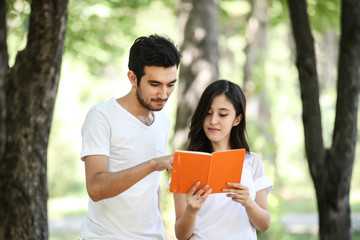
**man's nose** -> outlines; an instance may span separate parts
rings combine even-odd
[[[162,99],[167,99],[168,95],[167,91],[168,91],[167,87],[165,86],[161,88],[158,92],[158,97]]]

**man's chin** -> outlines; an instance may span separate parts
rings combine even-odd
[[[160,111],[164,108],[165,104],[166,103],[161,103],[163,104],[155,104],[151,105],[152,111]]]
[[[162,107],[158,107],[156,108],[152,108],[151,111],[160,111],[164,108]]]

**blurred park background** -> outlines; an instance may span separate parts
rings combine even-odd
[[[248,134],[251,150],[258,153],[262,158],[268,176],[275,184],[275,188],[268,197],[272,219],[272,224],[268,232],[260,234],[259,239],[317,239],[317,228],[301,227],[300,220],[306,215],[299,215],[299,228],[288,229],[284,221],[284,216],[295,213],[311,215],[315,220],[317,211],[315,191],[310,175],[304,148],[304,138],[298,74],[294,61],[295,55],[288,10],[285,1],[277,0],[268,1],[242,0],[218,0],[219,28],[218,42],[220,51],[219,68],[219,79],[227,79],[235,82],[244,88],[248,101]],[[89,107],[113,97],[119,97],[130,91],[130,85],[126,76],[128,51],[136,37],[155,33],[169,36],[178,46],[183,33],[179,32],[181,20],[178,15],[176,1],[166,0],[140,0],[132,1],[110,0],[70,0],[68,10],[68,23],[60,82],[52,125],[48,150],[48,184],[49,194],[48,209],[51,240],[80,239],[78,222],[87,211],[87,196],[85,184],[84,165],[79,156],[81,148],[81,127]],[[308,4],[308,11],[316,43],[320,92],[320,100],[324,140],[327,147],[331,145],[334,122],[336,95],[337,58],[339,38],[340,1],[322,1],[310,0]],[[11,65],[14,61],[16,52],[24,47],[26,36],[27,23],[26,19],[30,9],[28,1],[15,0],[9,19],[9,33],[8,40]],[[173,208],[172,196],[167,187],[169,176],[165,171],[161,176],[161,211],[166,229],[167,239],[174,239],[173,225],[175,216]],[[360,212],[360,149],[357,147],[350,192],[350,203],[352,213]],[[173,141],[177,104],[177,87],[164,109],[172,121],[172,129],[168,152],[170,154],[177,150]],[[257,53],[252,60],[250,54],[250,41],[258,41],[257,45],[252,45]],[[251,30],[266,27],[262,35],[256,35]],[[354,229],[354,239],[360,239],[360,233]]]

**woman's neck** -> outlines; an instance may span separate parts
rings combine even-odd
[[[231,149],[230,143],[228,142],[229,143],[213,142],[211,143],[212,145],[213,152],[215,152],[229,150]]]

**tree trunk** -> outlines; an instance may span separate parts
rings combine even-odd
[[[68,0],[57,0],[51,1],[33,0],[31,4],[30,24],[28,34],[28,40],[26,48],[17,55],[15,64],[9,71],[5,78],[6,106],[6,117],[5,121],[6,133],[5,152],[0,157],[0,189],[1,193],[0,226],[0,239],[48,239],[47,202],[48,195],[47,188],[47,147],[54,106],[59,80],[64,45]]]
[[[180,50],[182,54],[182,59],[180,69],[180,78],[178,92],[178,98],[175,134],[172,144],[175,149],[180,149],[184,148],[187,140],[188,128],[188,121],[194,111],[201,94],[208,84],[213,81],[217,80],[218,76],[218,63],[219,59],[218,40],[219,31],[218,26],[218,6],[215,0],[180,0],[178,4],[179,16],[180,34],[185,34],[180,36]]]
[[[320,239],[352,239],[349,200],[350,185],[355,153],[355,147],[357,135],[357,116],[360,87],[360,5],[359,1],[346,0],[342,1],[341,37],[339,58],[338,75],[336,115],[332,147],[326,151],[323,145],[319,96],[314,45],[307,14],[305,0],[288,0],[289,7],[297,53],[297,61],[301,90],[301,97],[303,105],[303,119],[305,135],[305,146],[311,174],[315,187],[319,212],[320,232]]]
[[[0,161],[3,154],[4,154],[5,146],[6,133],[5,124],[6,109],[5,96],[5,76],[8,69],[8,53],[6,39],[7,41],[6,20],[7,0],[0,0]]]

